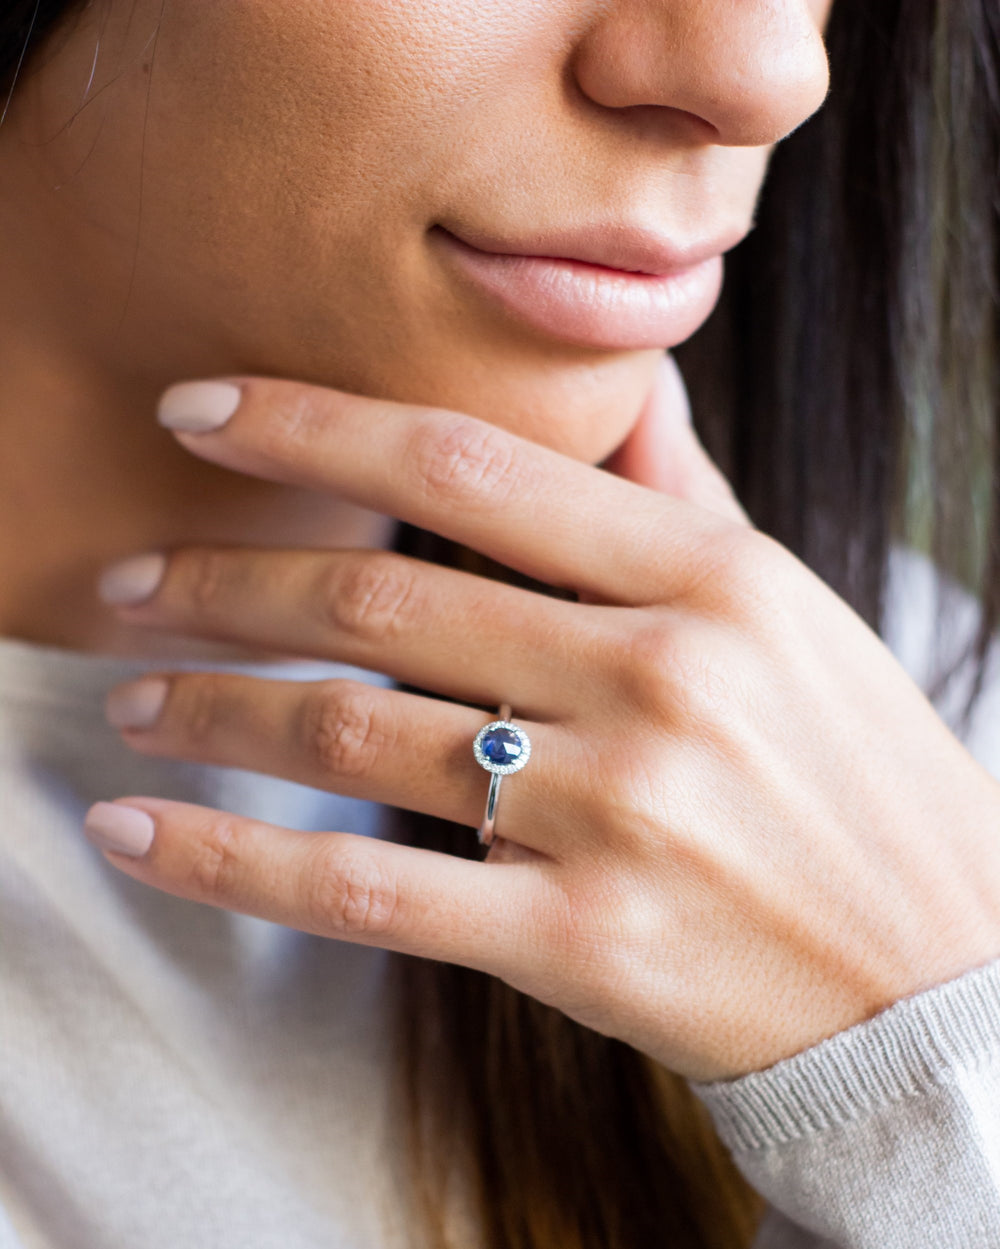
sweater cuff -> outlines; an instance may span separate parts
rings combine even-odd
[[[845,1030],[765,1070],[731,1080],[689,1084],[708,1109],[720,1138],[731,1150],[757,1150],[788,1143],[861,1118],[893,1102],[919,1095],[932,1087],[954,1083],[958,1074],[1000,1061],[1000,962],[999,958],[953,980],[897,1002],[873,1018]]]

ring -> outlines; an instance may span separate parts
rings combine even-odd
[[[490,845],[493,841],[497,801],[501,782],[505,775],[519,771],[528,761],[531,751],[530,741],[524,731],[510,721],[511,709],[510,704],[502,704],[499,710],[500,718],[485,725],[478,733],[473,743],[473,753],[480,766],[491,773],[491,777],[484,820],[478,831],[479,844]]]

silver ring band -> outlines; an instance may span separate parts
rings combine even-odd
[[[489,846],[493,842],[497,806],[501,781],[505,775],[518,771],[527,764],[531,751],[530,741],[524,731],[510,722],[511,710],[510,704],[503,704],[499,709],[499,718],[486,725],[479,731],[473,744],[473,753],[480,766],[491,773],[484,819],[478,831],[479,843]]]

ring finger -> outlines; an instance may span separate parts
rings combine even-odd
[[[494,717],[478,709],[344,679],[309,682],[262,679],[232,674],[198,672],[149,675],[115,688],[108,697],[107,717],[137,752],[268,773],[316,788],[428,814],[478,828],[483,818],[490,777],[473,758],[472,741],[481,727]],[[566,810],[567,795],[561,792],[563,736],[554,726],[525,722],[515,711],[514,718],[532,742],[533,756],[524,773],[505,778],[497,812],[496,836],[557,858],[568,839],[569,819],[559,821],[557,813]]]

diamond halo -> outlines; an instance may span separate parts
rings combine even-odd
[[[530,741],[526,733],[516,725],[507,720],[500,719],[486,724],[478,733],[473,743],[473,750],[477,763],[488,772],[498,775],[508,775],[521,770],[529,760],[531,749]],[[486,754],[484,747],[487,737],[499,731],[506,731],[517,739],[516,743],[520,748],[519,753],[514,759],[506,763],[497,762]]]

